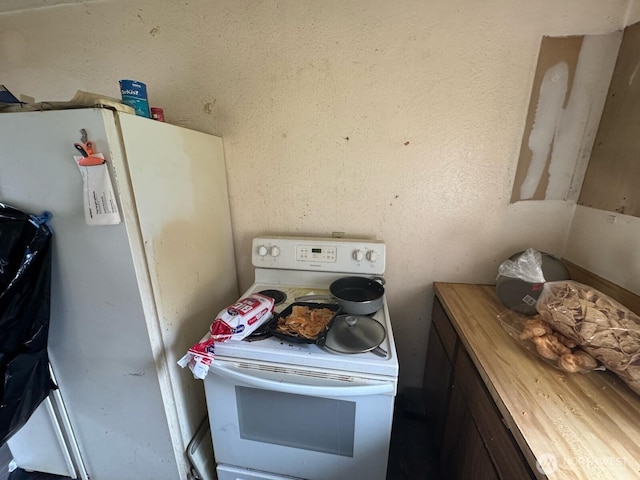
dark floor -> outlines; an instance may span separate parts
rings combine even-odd
[[[28,472],[21,469],[17,469],[9,474],[8,480],[72,480],[67,477],[43,473],[32,472]]]
[[[434,448],[427,431],[426,422],[414,395],[397,395],[396,400],[396,407],[393,424],[387,475],[387,480],[439,480],[440,476],[438,471]]]
[[[13,472],[9,472],[9,464],[12,459],[12,457],[7,445],[5,443],[0,449],[0,480],[71,480],[66,477],[41,473],[27,472],[21,469],[17,469]]]
[[[387,476],[387,480],[439,480],[440,476],[437,470],[434,451],[428,436],[425,422],[421,413],[410,396],[398,395],[396,399],[396,408],[393,425]],[[8,465],[11,459],[11,455],[6,445],[0,448],[0,480],[67,480],[66,477],[32,472],[26,472],[20,469],[10,473],[8,471]]]
[[[6,444],[0,447],[0,480],[72,480],[67,477],[43,473],[33,472],[27,472],[21,469],[17,469],[12,472],[9,472],[9,464],[12,459],[11,452]]]

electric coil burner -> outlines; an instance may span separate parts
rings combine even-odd
[[[287,298],[286,293],[282,291],[274,289],[269,289],[256,292],[260,294],[274,299],[274,306],[281,305]]]
[[[387,352],[386,358],[370,352],[348,354],[335,352],[315,344],[292,343],[273,336],[259,336],[260,341],[232,340],[215,344],[215,357],[204,383],[219,480],[295,480],[333,480],[337,478],[366,478],[370,480],[385,480],[398,373],[398,362],[386,298],[382,307],[370,317],[385,327],[386,337],[380,346]],[[384,242],[373,240],[295,237],[260,237],[253,240],[251,256],[255,271],[254,284],[243,294],[260,293],[276,300],[275,313],[281,312],[300,297],[315,295],[328,297],[325,303],[332,303],[329,287],[334,281],[347,276],[375,277],[384,275],[387,251]]]

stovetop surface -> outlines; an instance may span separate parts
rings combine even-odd
[[[293,343],[273,336],[264,339],[232,340],[216,344],[216,359],[223,359],[276,363],[299,367],[306,367],[326,368],[350,373],[397,377],[398,373],[398,361],[385,297],[382,309],[371,316],[385,327],[387,335],[380,347],[387,351],[387,357],[382,357],[371,352],[352,354],[340,354],[314,344]],[[286,300],[273,308],[278,314],[299,297],[311,295],[319,295],[330,297],[329,289],[312,286],[289,285],[285,283],[255,283],[244,293],[243,297],[264,290],[277,290],[286,293]],[[321,303],[330,303],[331,299],[327,299],[317,300]]]

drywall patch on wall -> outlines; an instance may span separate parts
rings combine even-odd
[[[610,80],[621,35],[619,31],[610,34],[560,37],[543,37],[541,44],[522,144],[510,202],[524,200],[575,200],[582,180],[604,104],[607,86]]]
[[[571,93],[558,125],[549,167],[549,175],[545,198],[566,200],[571,199],[569,195],[573,185],[577,183],[577,190],[579,190],[587,164],[580,161],[585,154],[589,157],[595,136],[596,127],[604,106],[604,100],[611,73],[603,76],[601,71],[612,72],[621,38],[621,32],[617,32],[612,35],[584,35],[577,62]]]
[[[583,36],[551,37],[542,38],[523,138],[521,145],[520,156],[513,187],[511,201],[545,199],[549,176],[549,165],[561,116],[571,94],[574,74],[583,40]]]
[[[640,217],[640,192],[637,185],[640,174],[640,140],[638,136],[638,126],[640,122],[640,81],[638,51],[640,47],[640,22],[625,28],[607,98],[578,203],[585,206]]]
[[[536,106],[533,124],[528,139],[528,145],[531,155],[526,175],[520,187],[520,199],[532,199],[539,185],[546,166],[562,112],[568,89],[569,68],[566,62],[561,61],[547,69],[543,77],[540,87],[538,101]]]
[[[576,140],[582,137],[582,141],[571,180],[571,186],[566,199],[577,202],[594,144],[605,103],[609,87],[616,63],[623,35],[623,31],[617,31],[604,35],[588,35],[584,37],[575,75],[573,94],[570,100],[571,105],[576,98],[576,112],[563,117],[566,122],[565,131],[572,132]],[[567,110],[573,111],[574,107],[570,106]]]

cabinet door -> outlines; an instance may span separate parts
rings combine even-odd
[[[432,325],[436,328],[438,332],[446,353],[452,365],[454,362],[455,353],[458,343],[458,336],[445,311],[440,302],[436,297],[434,300],[432,311]]]
[[[494,480],[499,478],[495,470],[482,438],[476,426],[460,389],[454,386],[452,391],[440,456],[439,457],[439,467],[442,478],[453,480],[466,480],[471,479]]]
[[[433,323],[429,335],[428,346],[423,385],[426,415],[430,434],[437,452],[440,450],[442,435],[446,418],[447,404],[449,397],[452,369],[450,362],[438,332]]]
[[[505,480],[535,478],[511,434],[504,424],[502,417],[481,379],[467,352],[461,348],[458,352],[456,359],[455,373],[456,383],[466,400],[470,412],[486,446],[489,455],[493,462],[500,478]]]

